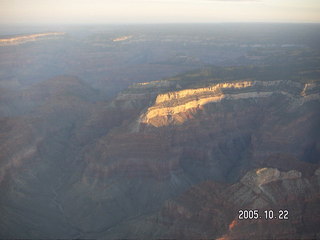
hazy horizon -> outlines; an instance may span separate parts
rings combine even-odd
[[[19,0],[5,0],[0,2],[0,19],[1,25],[55,25],[68,24],[72,25],[77,24],[83,25],[100,24],[152,24],[181,23],[320,23],[320,2],[316,0],[223,0],[176,0],[172,1],[166,0],[121,0],[115,1],[89,0],[70,0],[66,1],[36,0],[25,1]]]

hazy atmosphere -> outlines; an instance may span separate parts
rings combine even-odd
[[[110,0],[69,0],[65,1],[61,0],[31,0],[27,1],[21,0],[2,0],[0,3],[0,22],[4,24],[72,24],[76,23],[85,24],[101,23],[105,24],[110,23],[160,23],[205,22],[312,22],[320,22],[320,17],[319,13],[320,7],[320,1],[316,0],[171,0],[120,0],[116,1]]]
[[[188,239],[221,240],[320,239],[320,0],[78,0],[0,0],[0,239]]]

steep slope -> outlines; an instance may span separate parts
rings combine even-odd
[[[247,81],[224,83],[217,84],[204,88],[190,89],[166,93],[167,94],[159,94],[153,106],[148,108],[147,112],[142,116],[140,122],[158,127],[167,125],[171,123],[183,123],[187,112],[193,112],[204,107],[208,103],[220,102],[224,99],[228,100],[251,99],[269,97],[273,94],[280,94],[290,98],[292,107],[298,106],[308,101],[319,100],[320,98],[319,94],[315,93],[308,93],[313,90],[320,88],[319,84],[313,83],[307,83],[303,85],[292,81],[284,81],[279,80],[275,81]]]
[[[272,74],[277,67],[252,67],[218,68],[214,67],[155,82],[137,84],[120,93],[114,100],[99,102],[98,94],[80,80],[72,77],[63,77],[38,84],[18,93],[20,100],[11,107],[7,108],[1,122],[1,152],[0,238],[167,238],[279,238],[314,238],[319,233],[315,226],[319,219],[319,175],[320,143],[319,78],[300,78],[290,71],[280,76]],[[290,221],[237,221],[239,209],[258,209],[262,211],[269,208],[276,210],[281,208],[290,210]]]
[[[320,206],[316,203],[319,201],[319,179],[318,170],[310,177],[304,179],[298,171],[281,172],[276,169],[264,168],[248,172],[238,183],[228,185],[209,181],[200,184],[191,188],[186,192],[177,198],[169,201],[165,203],[162,210],[140,225],[146,224],[152,227],[153,230],[162,229],[162,234],[158,236],[156,232],[154,237],[170,237],[182,239],[190,238],[197,239],[274,239],[314,239],[320,236],[318,227]],[[246,219],[240,214],[241,210],[259,210],[259,215],[258,219]],[[266,219],[265,210],[272,210],[274,214],[273,219]],[[282,210],[288,210],[288,216],[284,219],[278,212]]]
[[[320,128],[319,97],[319,83],[315,80],[304,82],[274,79],[262,80],[232,81],[224,82],[208,76],[201,81],[186,83],[182,76],[180,80],[167,80],[136,85],[127,91],[119,95],[115,102],[121,101],[124,110],[136,108],[135,118],[101,138],[93,148],[88,149],[85,159],[87,163],[81,185],[74,185],[83,192],[93,187],[100,193],[91,198],[82,196],[81,202],[92,202],[91,208],[99,203],[104,206],[99,208],[111,213],[114,218],[111,222],[107,216],[97,210],[89,216],[77,215],[79,220],[75,220],[76,224],[89,231],[87,227],[95,218],[103,220],[101,226],[92,226],[98,235],[86,233],[84,236],[92,237],[96,236],[116,238],[137,237],[150,237],[169,238],[193,236],[197,238],[209,238],[221,236],[226,233],[240,206],[233,202],[226,202],[232,195],[232,189],[216,200],[218,215],[227,215],[220,220],[214,220],[216,227],[212,230],[207,221],[208,215],[190,232],[193,217],[188,223],[178,217],[172,228],[160,226],[152,216],[159,211],[163,202],[177,197],[192,186],[208,181],[215,182],[234,183],[240,194],[245,189],[235,183],[243,177],[249,170],[266,167],[277,168],[288,173],[275,174],[287,177],[276,179],[282,181],[296,182],[296,177],[301,178],[300,172],[308,179],[314,175],[314,169],[319,167],[319,132]],[[282,235],[292,237],[306,236],[309,230],[304,226],[301,235],[295,233],[300,226],[294,225],[291,230],[292,235]],[[76,214],[77,206],[71,206],[75,199],[67,195],[65,201],[69,202],[68,209],[72,209],[70,215]],[[319,193],[317,184],[309,189],[307,184],[308,191],[312,192],[312,202],[315,203]],[[197,207],[198,195],[190,201],[191,216]],[[184,86],[199,86],[208,83],[209,79],[214,83],[206,87],[181,89]],[[268,237],[269,231],[264,232],[256,232],[252,236]],[[243,236],[256,229],[250,225],[249,230],[244,225]],[[250,191],[242,193],[244,198],[255,199]],[[297,190],[293,188],[280,190],[285,194]],[[281,198],[276,190],[269,194],[275,198]],[[170,225],[170,207],[166,221],[166,226]],[[281,228],[275,236],[282,237]],[[299,202],[300,195],[292,197]],[[204,194],[210,195],[207,189],[203,189]],[[204,231],[209,231],[207,235],[200,235]],[[273,185],[273,181],[264,183]],[[120,205],[110,204],[114,201]],[[316,231],[310,230],[314,236]],[[176,88],[181,90],[169,91]]]
[[[1,211],[0,226],[0,238],[24,238],[28,236],[36,238],[55,237],[62,237],[75,232],[65,219],[61,211],[60,206],[56,200],[57,192],[63,186],[65,179],[69,179],[71,169],[74,168],[75,160],[81,154],[81,145],[75,143],[78,138],[75,135],[76,129],[94,112],[93,108],[97,93],[76,77],[61,76],[41,83],[19,92],[11,98],[15,100],[15,104],[7,105],[9,117],[1,117],[0,154],[0,205]],[[100,109],[96,105],[94,109]]]

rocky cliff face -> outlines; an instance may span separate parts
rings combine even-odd
[[[218,239],[258,239],[281,238],[288,239],[292,238],[307,239],[313,239],[319,237],[317,226],[319,219],[319,214],[320,206],[315,202],[319,201],[319,192],[313,190],[319,188],[319,177],[315,174],[307,178],[301,177],[301,173],[296,171],[282,172],[276,169],[264,168],[248,172],[239,182],[231,185],[225,185],[220,183],[206,182],[192,188],[182,195],[177,198],[173,201],[168,201],[157,215],[151,217],[149,221],[152,221],[165,231],[167,236],[173,236],[176,238],[187,238],[191,236],[197,239],[201,238]],[[258,210],[261,218],[257,219],[240,219],[240,215],[239,210],[251,210]],[[288,210],[288,220],[279,219],[279,210]],[[270,219],[265,219],[265,210],[272,210],[275,214],[276,218]],[[254,178],[254,182],[248,179]],[[180,232],[176,230],[183,228]],[[257,192],[257,188],[262,189]]]
[[[140,117],[140,122],[157,127],[164,126],[171,124],[180,124],[187,120],[186,115],[187,111],[191,113],[203,108],[203,106],[209,103],[219,102],[225,99],[226,100],[252,99],[269,97],[273,94],[280,94],[291,99],[293,106],[300,105],[307,101],[320,99],[319,94],[306,93],[312,89],[319,89],[320,85],[315,83],[297,84],[296,82],[288,81],[277,81],[247,81],[224,83],[217,84],[204,88],[190,89],[166,93],[158,95],[153,106],[149,107],[147,111]]]
[[[0,46],[15,45],[24,43],[32,41],[35,41],[43,39],[47,39],[51,37],[63,36],[66,33],[60,32],[50,32],[48,33],[44,33],[32,34],[21,36],[12,37],[6,38],[1,38],[0,41]]]
[[[124,238],[128,236],[158,238],[232,238],[305,238],[317,236],[318,232],[315,227],[318,217],[313,218],[311,213],[303,209],[315,205],[319,196],[317,175],[313,172],[319,165],[319,119],[319,87],[317,82],[300,83],[295,81],[276,80],[272,81],[250,81],[221,82],[207,87],[190,88],[173,91],[167,91],[172,88],[179,89],[184,82],[159,82],[137,85],[121,95],[113,102],[113,106],[123,106],[123,110],[136,109],[130,121],[101,138],[94,148],[87,149],[86,160],[88,164],[82,179],[83,183],[82,188],[93,186],[99,190],[104,197],[96,197],[102,201],[111,201],[108,196],[113,195],[125,208],[111,204],[109,209],[120,223],[115,225],[110,221],[95,231],[100,231],[99,236],[117,237]],[[292,218],[289,222],[269,221],[252,221],[239,223],[237,216],[239,209],[259,209],[263,211],[270,208],[274,209],[287,208],[292,212]],[[117,190],[109,183],[118,182],[124,192],[114,195]],[[82,219],[81,223],[85,227],[90,220]],[[308,219],[309,225],[303,224],[302,216]],[[69,205],[72,215],[77,207]],[[126,218],[127,213],[135,215],[133,219]],[[104,219],[104,214],[98,214],[100,219]],[[123,201],[124,196],[131,201]],[[71,199],[64,200],[71,203]],[[89,201],[86,197],[83,201]],[[143,217],[137,213],[143,213]]]
[[[216,79],[210,73],[205,77],[199,72],[200,79],[195,80],[187,75],[161,81],[134,85],[110,101],[99,102],[94,91],[80,80],[72,77],[53,79],[24,90],[17,95],[22,101],[17,101],[13,108],[4,108],[1,129],[1,151],[0,238],[51,238],[198,238],[205,239],[222,238],[226,239],[289,238],[319,238],[319,169],[320,143],[319,82],[315,79],[308,79],[304,81],[271,79],[257,79],[249,74],[245,79]],[[286,221],[261,219],[244,221],[238,219],[239,209],[257,209],[262,212],[267,209],[288,209],[290,219]],[[20,104],[29,106],[25,112],[19,111]]]

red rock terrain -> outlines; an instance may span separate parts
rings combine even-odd
[[[302,178],[298,176],[286,178],[276,177],[272,174],[272,169],[264,169],[265,173],[265,177],[269,177],[271,181],[259,185],[259,191],[255,190],[256,185],[248,187],[253,183],[247,180],[249,175],[254,175],[254,172],[250,172],[238,183],[231,185],[227,185],[211,182],[204,183],[192,188],[178,198],[165,204],[159,215],[155,217],[157,224],[163,225],[168,231],[168,236],[173,234],[175,238],[193,238],[246,239],[314,239],[319,237],[318,233],[319,213],[319,192],[314,190],[319,188],[319,175],[314,174],[311,178]],[[277,214],[280,209],[285,209],[289,211],[288,220],[272,219],[265,220],[264,210],[272,210]],[[255,209],[259,210],[262,219],[255,219],[251,220],[245,219],[239,220],[239,210],[246,210]],[[176,229],[179,229],[183,226],[184,231],[176,233]]]
[[[7,238],[107,238],[111,239],[118,238],[239,239],[262,239],[319,238],[319,174],[320,138],[319,87],[317,81],[305,82],[274,80],[213,80],[211,75],[204,77],[200,71],[200,80],[192,81],[186,77],[134,85],[110,101],[101,101],[96,91],[79,79],[65,76],[51,79],[20,91],[3,95],[2,99],[8,103],[13,99],[12,106],[0,108],[5,117],[1,118],[0,204],[0,238]],[[275,210],[284,209],[289,210],[289,220],[238,220],[239,209]]]
[[[131,201],[126,203],[119,200],[130,209],[137,208],[149,217],[145,218],[138,215],[133,219],[123,219],[115,227],[101,228],[101,236],[127,236],[161,238],[209,238],[239,239],[317,238],[317,233],[319,189],[318,176],[314,173],[319,166],[318,158],[319,154],[319,112],[315,111],[319,97],[317,93],[307,100],[300,94],[304,86],[297,90],[283,82],[278,82],[287,88],[283,93],[281,87],[273,88],[273,83],[265,84],[264,90],[272,93],[267,97],[257,97],[254,92],[263,90],[258,88],[249,88],[249,95],[242,99],[235,100],[232,96],[225,100],[206,104],[202,107],[189,108],[182,112],[167,111],[167,115],[161,113],[144,122],[150,108],[144,108],[133,122],[124,122],[122,126],[100,139],[92,150],[91,146],[85,158],[88,164],[83,176],[83,182],[100,190],[104,196],[109,196],[114,190],[108,182],[121,182],[122,189],[130,186],[128,191]],[[288,221],[272,220],[237,221],[239,209],[259,209],[261,213],[266,209],[288,209],[291,216]],[[137,93],[127,94],[127,101],[143,102],[143,98]],[[254,180],[254,171],[260,172],[266,170],[261,180]],[[315,210],[315,216],[304,210],[313,206]],[[179,103],[188,104],[188,99],[179,100],[172,98]],[[165,202],[158,211],[157,206],[159,199]],[[202,98],[192,95],[197,91],[191,91],[191,100]],[[175,107],[177,102],[165,103],[171,107]],[[237,88],[227,94],[239,94]],[[151,108],[156,109],[151,99]],[[303,223],[303,218],[308,219],[308,223]],[[121,101],[126,101],[123,94]],[[128,106],[132,104],[127,103],[122,106]],[[125,208],[124,212],[131,211]]]

